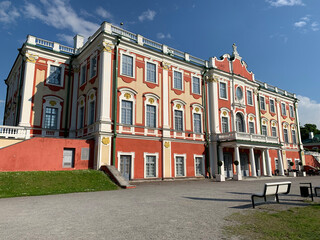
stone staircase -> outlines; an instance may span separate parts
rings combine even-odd
[[[119,186],[126,189],[134,188],[136,187],[135,185],[131,185],[121,174],[114,166],[108,165],[104,165],[99,169],[101,170],[107,174],[111,179],[113,181]]]

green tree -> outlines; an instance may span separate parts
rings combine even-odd
[[[315,134],[313,135],[320,134],[320,131],[315,124],[306,124],[302,127],[300,127],[301,137],[302,141],[308,139],[309,137],[309,133],[312,132]]]

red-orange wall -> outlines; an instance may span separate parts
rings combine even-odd
[[[36,137],[2,149],[0,149],[0,171],[43,171],[66,170],[75,170],[92,168],[94,155],[94,140],[61,139],[57,138],[44,138]],[[75,150],[74,163],[74,168],[63,168],[63,152],[64,148],[72,148]],[[81,148],[90,148],[90,160],[81,160]]]
[[[320,167],[320,163],[311,155],[305,155],[305,164],[306,162],[305,166],[306,165],[312,166],[318,168]]]

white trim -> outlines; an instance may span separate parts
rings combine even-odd
[[[96,90],[94,89],[92,89],[88,91],[87,96],[87,124],[88,126],[94,124],[96,120],[95,115],[96,117],[96,102],[97,104],[96,97]],[[90,116],[90,104],[91,102],[95,102],[94,107],[93,123],[91,124],[89,124]],[[91,99],[91,95],[93,94],[94,95],[93,99]]]
[[[134,179],[134,166],[135,152],[117,152],[118,161],[117,168],[120,173],[120,159],[121,155],[130,155],[131,157],[131,161],[130,180],[133,179]]]
[[[246,114],[241,111],[236,111],[234,114],[235,132],[236,131],[237,133],[237,129],[236,118],[237,114],[240,113],[242,115],[244,131],[242,132],[247,133],[247,123]]]
[[[228,100],[228,81],[222,80],[220,79],[218,83],[218,87],[219,99]],[[226,98],[221,97],[220,86],[221,83],[225,84],[226,88],[225,86],[226,92]]]
[[[158,178],[159,174],[159,170],[158,166],[159,160],[159,153],[150,153],[144,152],[144,178],[148,178],[146,179],[153,178]],[[156,176],[154,177],[147,177],[146,174],[146,160],[147,156],[154,156],[156,157],[156,161],[155,165],[156,163],[155,169],[156,167]]]
[[[231,132],[230,117],[230,110],[227,108],[224,107],[220,108],[220,115],[221,131],[219,132],[224,133],[222,130],[223,130],[222,123],[222,117],[224,117],[228,119],[228,123],[227,121],[228,126],[226,127],[228,127],[228,131],[225,133],[230,132]],[[226,110],[227,114],[228,115],[223,115],[223,111],[224,113]],[[220,125],[219,123],[219,127],[220,129]]]
[[[185,177],[187,176],[186,171],[186,154],[174,154],[174,177],[177,177],[176,174],[176,157],[183,157],[184,159],[184,176],[178,176],[179,177]]]
[[[266,111],[266,103],[265,96],[260,95],[259,98],[260,106],[260,110],[262,110]],[[264,108],[262,108],[262,103],[261,98],[263,98]]]
[[[135,69],[136,63],[135,63],[136,61],[136,55],[131,53],[132,52],[121,50],[120,51],[120,75],[123,76],[131,78],[135,78],[135,73],[136,67]],[[123,75],[122,69],[123,59],[123,55],[125,55],[133,58],[132,69],[132,76],[131,76],[124,74]]]
[[[199,155],[195,154],[193,155],[194,161],[194,175],[197,176],[205,176],[205,155]],[[202,158],[202,170],[201,168],[202,174],[198,175],[196,173],[196,160],[197,156],[198,158]]]
[[[84,95],[83,95],[79,97],[77,101],[77,129],[81,129],[80,124],[80,108],[82,108],[83,106],[85,112],[86,99]],[[83,125],[82,129],[84,127],[85,123],[85,113],[84,111],[83,121]],[[81,103],[82,100],[82,105]]]
[[[65,65],[63,64],[59,64],[57,61],[53,62],[48,60],[47,63],[47,73],[46,84],[49,85],[63,87],[64,85],[64,81]],[[61,68],[60,77],[60,84],[56,84],[50,83],[48,82],[50,74],[50,70],[51,66],[61,67],[59,68]]]
[[[186,103],[184,101],[180,100],[176,100],[172,101],[174,105],[172,108],[173,124],[174,134],[174,138],[176,138],[178,129],[177,131],[175,128],[175,110],[182,111],[182,122],[183,126],[181,138],[182,137],[186,138],[185,137],[185,130],[186,124],[185,119],[186,121],[185,114],[185,107]],[[177,107],[178,103],[180,106],[180,108]]]
[[[192,116],[191,115],[192,119],[193,133],[193,140],[198,139],[202,139],[205,137],[202,135],[204,132],[203,115],[203,107],[199,104],[193,104],[191,105],[192,109],[192,114],[191,112]],[[200,114],[200,120],[201,126],[200,133],[198,133],[194,132],[195,127],[194,126],[194,114]],[[197,113],[195,109],[195,108],[199,108],[199,110]],[[200,135],[200,138],[197,138],[196,135]]]
[[[136,92],[130,89],[126,88],[123,88],[119,90],[121,93],[121,95],[119,97],[119,103],[120,107],[119,116],[119,121],[121,125],[123,123],[121,122],[122,116],[122,100],[129,101],[133,102],[132,103],[132,125],[135,125],[135,118],[136,110],[135,112],[136,100],[135,98]],[[130,130],[124,132],[129,132],[134,133],[134,127],[130,127]],[[120,133],[123,132],[123,126],[120,125],[119,127],[119,131]],[[126,94],[130,94],[130,98],[128,100],[125,96]]]
[[[269,97],[269,109],[270,113],[276,113],[276,102],[274,98]],[[274,105],[274,111],[271,111],[271,101],[273,101]]]
[[[150,129],[148,129],[147,124],[147,105],[155,106],[156,108],[156,124],[155,128],[158,128],[159,124],[159,105],[158,100],[160,99],[158,96],[154,94],[149,93],[144,95],[146,99],[145,98],[144,105],[145,111],[144,116],[145,124],[144,135],[154,135],[158,136],[158,130],[153,130],[153,133],[149,133]],[[149,99],[153,99],[154,100],[152,104],[151,102],[150,104]]]
[[[184,91],[184,72],[183,70],[179,70],[176,68],[172,67],[173,71],[172,69],[172,89],[175,89],[180,91]],[[175,88],[174,85],[175,78],[174,76],[174,72],[178,72],[181,73],[182,89]]]
[[[90,58],[90,62],[89,75],[89,79],[91,79],[97,76],[98,72],[98,57],[97,57],[98,55],[96,51]],[[95,57],[96,59],[96,70],[95,75],[91,76],[92,65],[92,61]]]
[[[292,104],[289,104],[289,117],[291,118],[295,118],[295,117],[294,114],[295,116],[294,112],[294,108]],[[292,114],[293,114],[291,117],[291,107],[292,109]]]
[[[192,73],[191,76],[191,90],[192,94],[195,94],[201,96],[202,92],[201,85],[201,77],[197,75]],[[193,84],[193,79],[194,77],[199,79],[199,85],[200,93],[194,93]]]
[[[280,107],[281,111],[281,115],[283,116],[287,116],[286,103],[285,102],[281,102]],[[284,113],[286,114],[283,114],[283,105],[284,107]]]
[[[254,94],[252,90],[253,89],[246,89],[246,104],[249,106],[254,106]],[[247,92],[251,92],[251,96],[252,104],[249,104],[248,101],[248,96]]]
[[[47,96],[43,98],[46,101],[43,103],[42,112],[42,129],[43,127],[42,134],[43,136],[59,136],[60,125],[61,121],[61,116],[62,108],[61,103],[63,103],[63,100],[57,97],[53,96]],[[57,129],[46,129],[45,127],[45,123],[46,107],[53,107],[58,109],[57,120]],[[54,134],[52,135],[51,132],[53,132],[54,130]],[[50,134],[47,133],[50,132]]]
[[[85,60],[80,66],[80,71],[79,86],[80,87],[86,83],[87,81],[88,74],[87,67],[87,61]],[[83,67],[85,69],[84,82],[83,79]]]
[[[152,59],[148,60],[149,59],[145,58],[145,82],[151,83],[154,84],[158,84],[158,62],[156,62]],[[153,82],[148,81],[147,76],[147,63],[154,64],[156,66],[155,71],[155,81],[156,81],[155,83]]]

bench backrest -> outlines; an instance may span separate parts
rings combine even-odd
[[[265,195],[282,194],[286,194],[289,193],[291,185],[291,182],[277,182],[273,183],[265,183],[265,187],[264,192]]]

